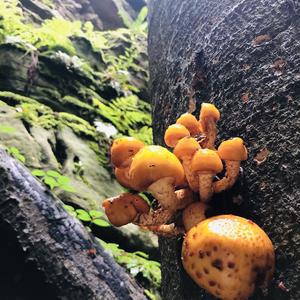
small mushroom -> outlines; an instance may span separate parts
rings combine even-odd
[[[216,151],[208,149],[199,149],[194,155],[191,163],[191,167],[192,171],[196,173],[198,177],[199,183],[199,189],[200,201],[207,202],[211,197],[213,193],[213,179],[216,174],[222,171],[223,167],[222,162]]]
[[[127,224],[131,222],[135,219],[138,214],[144,213],[148,213],[150,209],[149,205],[145,201],[142,197],[128,193],[123,193],[121,195],[107,199],[102,202],[102,205],[109,220],[112,225],[119,227]]]
[[[212,104],[208,103],[202,103],[201,108],[199,119],[202,132],[206,135],[206,140],[205,147],[203,148],[215,149],[215,142],[217,134],[217,130],[216,123],[219,119],[220,117],[220,113],[216,107]]]
[[[182,218],[184,227],[187,233],[192,227],[193,227],[197,225],[206,218],[205,213],[208,207],[205,203],[199,202],[194,202],[187,206],[183,211]]]
[[[183,184],[184,180],[184,171],[180,162],[176,156],[165,148],[160,146],[144,146],[134,157],[131,164],[129,172],[130,179],[134,184],[135,189],[139,191],[148,191],[158,200],[163,208],[168,210],[175,211],[179,205],[177,197],[175,193],[175,187]]]
[[[216,297],[223,300],[234,300],[232,299],[247,300],[257,287],[265,289],[272,278],[274,270],[274,262],[275,258],[273,245],[266,233],[257,225],[251,221],[244,218],[232,215],[222,215],[212,218],[206,219],[190,229],[185,237],[182,249],[182,261],[184,268],[189,275],[197,284]]]
[[[184,137],[189,136],[190,136],[190,133],[188,129],[184,126],[180,124],[172,124],[174,125],[170,125],[167,129],[164,136],[164,140],[167,146],[174,148],[178,141]]]
[[[200,149],[200,147],[198,143],[194,138],[190,137],[185,137],[180,140],[179,141],[176,145],[173,152],[182,163],[187,181],[192,191],[197,192],[198,190],[199,185],[197,176],[192,172],[191,167],[191,162],[193,157],[196,152],[196,151]]]
[[[115,140],[114,141],[111,147],[111,160],[113,165],[118,168],[125,168],[127,167],[131,164],[132,158],[139,150],[145,146],[144,143],[135,138],[131,137],[123,137]]]
[[[225,177],[220,180],[215,182],[213,187],[215,193],[219,193],[233,186],[237,179],[239,174],[240,166],[240,162],[246,160],[248,155],[247,154],[247,149],[244,145],[243,139],[237,137],[226,141],[222,142],[218,148],[218,153],[220,158],[225,161],[225,165],[226,171]]]
[[[180,124],[186,127],[190,133],[191,136],[196,136],[201,133],[200,129],[200,125],[198,120],[197,120],[195,116],[189,113],[184,113],[177,119],[176,124]]]

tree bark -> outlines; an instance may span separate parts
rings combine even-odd
[[[111,257],[86,231],[81,223],[71,216],[63,209],[61,201],[57,199],[20,164],[6,154],[5,150],[0,150],[0,221],[6,223],[15,234],[18,242],[26,254],[26,258],[35,264],[45,277],[47,282],[55,288],[57,299],[70,299],[74,300],[91,299],[146,299],[141,289],[134,281]]]
[[[300,5],[298,0],[187,0],[151,0],[149,19],[149,51],[151,95],[153,106],[154,141],[162,145],[164,132],[168,125],[175,122],[179,115],[196,107],[195,114],[198,115],[201,102],[213,102],[221,111],[221,119],[218,124],[219,130],[218,142],[231,137],[240,136],[244,139],[249,150],[249,159],[243,164],[244,176],[233,189],[214,198],[212,202],[215,214],[232,213],[252,219],[266,231],[274,243],[276,251],[276,272],[267,296],[258,292],[250,299],[295,300],[300,299],[300,219],[299,199],[300,193],[300,152],[299,147],[300,131]],[[162,289],[163,299],[214,299],[206,294],[185,275],[180,262],[180,254],[181,240],[160,238],[163,278]]]

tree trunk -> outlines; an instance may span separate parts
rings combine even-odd
[[[299,148],[300,134],[300,5],[298,0],[186,0],[151,0],[150,4],[149,27],[149,50],[151,95],[153,107],[154,141],[162,145],[165,128],[181,114],[196,107],[195,114],[198,115],[201,102],[212,102],[220,109],[221,119],[218,124],[219,132],[218,142],[230,137],[241,136],[245,141],[249,150],[249,159],[243,164],[244,174],[243,179],[230,191],[215,197],[212,202],[216,214],[232,213],[252,219],[268,233],[276,248],[276,272],[267,296],[257,292],[251,299],[300,300],[300,219],[299,199],[300,195],[300,152]],[[182,240],[160,238],[160,247],[162,258],[163,281],[162,288],[163,299],[215,299],[206,294],[185,275],[180,262],[180,249]]]
[[[120,267],[86,231],[79,221],[70,216],[62,207],[61,202],[53,197],[45,187],[41,184],[21,165],[9,156],[4,151],[0,149],[0,222],[5,222],[7,227],[15,234],[17,241],[25,253],[27,260],[35,264],[50,285],[54,286],[56,299],[70,299],[74,300],[91,299],[146,299],[142,291],[129,275]],[[1,295],[5,300],[7,295]]]

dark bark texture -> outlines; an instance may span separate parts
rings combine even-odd
[[[75,300],[90,299],[146,299],[142,291],[124,269],[117,265],[108,253],[89,235],[81,224],[63,209],[61,201],[55,199],[47,189],[40,183],[21,165],[1,150],[0,155],[0,219],[10,231],[14,233],[27,258],[40,272],[55,291],[55,299]],[[90,250],[94,249],[95,253]]]
[[[219,142],[229,137],[240,136],[245,140],[249,150],[249,159],[243,164],[244,174],[236,186],[230,191],[214,198],[212,202],[214,214],[231,213],[251,218],[265,230],[273,241],[276,251],[276,272],[267,296],[258,291],[251,299],[300,300],[300,219],[300,171],[300,2],[296,0],[188,0],[151,0],[150,5],[149,28],[149,53],[154,132],[155,142],[162,145],[165,128],[175,121],[180,114],[196,107],[195,114],[198,115],[201,102],[212,102],[219,108],[222,116],[218,124],[219,130]],[[162,290],[164,299],[213,299],[196,286],[183,272],[180,262],[180,253],[181,241],[171,239],[160,239],[160,245],[162,256],[163,283]]]

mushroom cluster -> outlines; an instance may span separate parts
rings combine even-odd
[[[122,226],[129,223],[133,223],[161,235],[185,235],[182,253],[183,265],[189,275],[201,286],[216,296],[222,299],[247,299],[256,287],[263,285],[255,281],[263,269],[263,283],[268,282],[272,275],[274,268],[274,252],[272,244],[263,230],[250,221],[239,217],[228,215],[206,219],[205,212],[214,193],[219,193],[233,187],[239,175],[240,163],[247,159],[247,150],[242,139],[237,137],[222,142],[216,150],[215,145],[217,130],[216,124],[220,117],[219,111],[213,104],[202,103],[199,120],[193,115],[189,113],[182,114],[175,123],[168,127],[164,136],[165,143],[173,152],[164,147],[155,145],[146,146],[140,141],[131,137],[125,137],[117,139],[113,142],[111,149],[111,159],[116,177],[120,184],[137,193],[126,193],[104,200],[102,204],[109,221],[116,226]],[[149,206],[142,197],[138,195],[139,191],[151,193],[158,203],[155,209]],[[225,167],[225,174],[221,179],[216,175],[222,172]],[[256,273],[251,269],[254,265],[260,270]],[[231,270],[231,263],[236,266],[236,270]],[[244,251],[244,256],[238,251]]]

